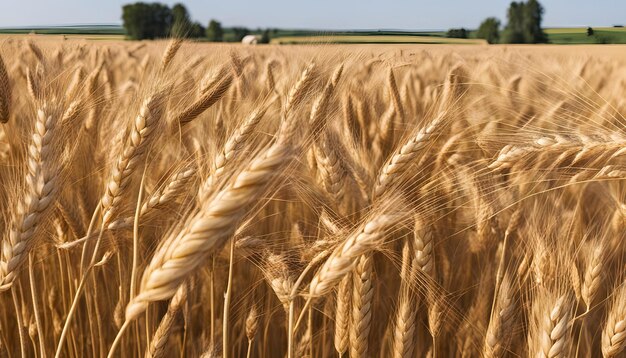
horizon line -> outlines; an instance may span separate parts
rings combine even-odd
[[[266,27],[256,26],[234,25],[228,25],[223,28],[245,27],[253,30],[258,29],[273,29],[286,30],[309,31],[327,31],[331,32],[336,31],[353,31],[357,32],[362,31],[386,31],[409,32],[444,32],[456,28],[465,28],[463,27],[457,27],[434,29],[417,29],[395,28],[344,28],[340,29],[336,28],[309,28],[287,27]],[[123,28],[123,24],[119,23],[68,23],[66,24],[55,24],[33,25],[14,26],[4,27],[0,26],[0,29],[5,30],[17,30],[40,29],[53,28],[76,27],[99,26],[114,27]],[[548,26],[542,27],[545,29],[572,28],[585,28],[589,27],[612,28],[624,27],[624,24],[616,24],[608,25],[568,25]],[[476,30],[473,28],[468,28],[470,30]]]

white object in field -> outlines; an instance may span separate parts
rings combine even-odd
[[[247,35],[242,38],[242,44],[251,45],[256,45],[258,42],[257,36],[253,35]]]

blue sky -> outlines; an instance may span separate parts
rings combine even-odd
[[[442,29],[453,27],[476,28],[485,17],[496,16],[504,22],[509,0],[388,0],[384,1],[366,0],[317,0],[313,1],[291,0],[189,0],[183,1],[195,19],[206,25],[211,18],[217,19],[227,26],[299,28],[326,29]],[[0,27],[105,23],[120,23],[121,5],[132,1],[110,0],[0,0]],[[607,26],[626,23],[626,0],[541,0],[546,9],[544,26]],[[171,5],[177,1],[160,1]]]

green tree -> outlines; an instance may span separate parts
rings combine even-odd
[[[189,37],[191,30],[192,24],[189,13],[186,8],[183,4],[177,3],[172,8],[172,13],[173,21],[170,33],[172,37],[180,38]]]
[[[451,38],[467,38],[467,30],[463,28],[460,28],[456,29],[451,29],[446,33],[446,37]]]
[[[477,31],[477,37],[480,38],[485,39],[489,44],[493,44],[498,42],[500,37],[499,28],[500,30],[500,21],[493,17],[491,17],[484,20]]]
[[[196,22],[194,22],[191,26],[188,38],[204,38],[205,36],[206,30],[200,23]]]
[[[233,27],[232,29],[234,33],[234,41],[237,42],[241,42],[242,39],[246,36],[250,34],[250,30],[244,27]]]
[[[524,37],[526,43],[547,43],[547,36],[541,27],[541,24],[543,19],[544,7],[536,0],[529,0],[523,5]]]
[[[261,37],[258,43],[263,44],[269,44],[271,39],[270,32],[270,30],[269,29],[265,29],[262,33]]]
[[[138,40],[145,39],[163,38],[168,36],[172,23],[173,18],[172,11],[165,5],[158,3],[148,3],[139,2],[138,3],[130,4],[123,6],[122,11],[122,15],[123,25],[128,36],[132,39]]]
[[[536,0],[529,0],[526,2],[512,2],[507,12],[507,18],[508,22],[503,33],[502,39],[504,43],[545,43],[548,41],[547,36],[541,27],[544,10],[543,6]]]
[[[592,27],[588,27],[587,30],[587,36],[592,36],[594,35],[594,31]]]
[[[523,12],[524,2],[512,2],[509,7],[507,11],[507,24],[504,30],[502,38],[504,43],[523,43],[525,42],[523,30],[524,20],[524,10]]]
[[[220,22],[219,22],[215,20],[211,20],[206,30],[206,36],[208,40],[208,41],[217,42],[222,42],[223,40],[223,30]]]

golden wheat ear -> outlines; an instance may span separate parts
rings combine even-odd
[[[25,181],[26,187],[20,197],[17,209],[12,216],[9,237],[2,242],[2,254],[0,262],[0,290],[5,290],[11,287],[28,255],[42,235],[42,224],[54,205],[60,187],[60,166],[58,128],[60,118],[58,114],[54,112],[44,104],[38,111],[26,161],[27,167]]]
[[[163,55],[161,63],[160,71],[162,72],[166,71],[172,62],[176,54],[179,50],[183,43],[183,38],[175,38],[170,41]]]
[[[11,84],[10,83],[7,71],[6,66],[1,55],[0,57],[0,122],[5,123],[9,121],[12,96]]]
[[[502,357],[510,349],[510,345],[512,341],[512,336],[516,323],[515,321],[518,308],[516,302],[515,290],[511,277],[505,274],[503,279],[498,289],[494,309],[490,319],[485,338],[483,353],[485,357]]]
[[[359,261],[362,256],[371,253],[372,250],[383,242],[386,237],[387,231],[400,225],[407,219],[407,212],[389,212],[382,209],[372,212],[370,218],[355,230],[349,234],[331,254],[314,276],[309,287],[309,294],[312,296],[322,296],[330,292],[346,275],[352,271]]]
[[[164,109],[163,107],[166,96],[166,92],[159,92],[147,98],[140,109],[139,114],[132,123],[126,137],[124,146],[120,147],[120,153],[115,164],[112,169],[109,180],[106,184],[105,192],[101,200],[102,208],[102,220],[105,226],[115,217],[120,207],[122,201],[125,200],[124,195],[129,188],[131,176],[145,157],[147,151],[156,140],[163,125],[162,117]]]
[[[569,356],[572,345],[571,329],[574,307],[572,298],[567,294],[559,295],[544,288],[540,288],[533,302],[532,317],[528,340],[529,344],[529,351],[542,356],[551,357],[562,357]]]
[[[167,311],[161,320],[156,331],[151,339],[148,351],[146,353],[146,357],[157,358],[165,356],[165,348],[169,340],[176,319],[186,301],[188,288],[186,284],[182,284],[179,288],[169,303]]]
[[[623,294],[626,294],[626,286],[623,282],[614,292],[614,294],[610,308],[608,311],[602,335],[602,352],[605,357],[617,357],[626,347],[626,306]]]
[[[173,233],[165,241],[144,272],[139,294],[128,304],[126,311],[127,321],[131,321],[146,309],[149,303],[172,297],[186,275],[198,268],[204,257],[221,249],[236,230],[240,221],[267,190],[268,186],[293,159],[293,146],[290,133],[284,128],[280,128],[277,140],[232,178],[226,187],[217,192],[203,203],[201,209],[189,220],[189,227]],[[295,127],[287,122],[283,124],[290,129]],[[186,265],[177,265],[176,262],[186,262]]]
[[[177,39],[149,41],[89,41],[34,35],[2,35],[0,66],[0,357],[146,356],[237,357],[543,357],[623,357],[626,353],[626,286],[624,281],[626,209],[625,73],[619,47],[481,46],[349,45],[246,46]]]

